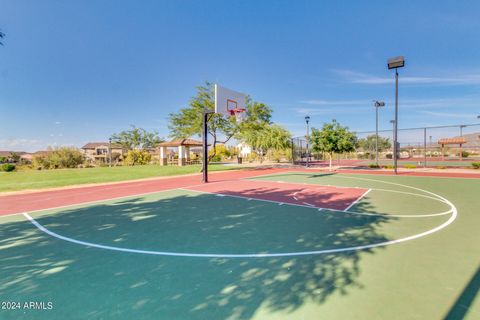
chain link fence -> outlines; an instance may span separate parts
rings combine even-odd
[[[398,157],[398,166],[403,167],[470,167],[472,162],[480,162],[480,123],[478,124],[465,124],[398,129],[398,136],[399,149]],[[354,152],[334,156],[335,165],[367,166],[376,164],[376,131],[371,131],[355,132],[359,142]],[[307,154],[307,140],[303,137],[292,138],[292,163],[297,164],[305,164],[308,156],[311,163],[323,163],[324,155],[320,153],[311,153],[311,144]],[[393,128],[389,130],[378,130],[379,139],[378,148],[378,165],[383,166],[393,166]]]

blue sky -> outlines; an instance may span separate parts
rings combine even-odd
[[[371,101],[375,99],[385,100],[388,106],[381,111],[380,128],[390,128],[389,120],[393,117],[394,74],[386,69],[386,59],[400,54],[406,56],[406,67],[400,70],[400,127],[408,127],[477,122],[476,115],[480,113],[480,1],[418,1],[401,3],[394,1],[86,1],[2,1],[0,12],[0,29],[7,34],[0,49],[0,150],[39,150],[51,145],[82,145],[89,141],[104,141],[113,133],[127,128],[131,124],[160,132],[161,136],[168,137],[167,115],[186,105],[195,92],[195,87],[208,80],[251,95],[253,99],[266,103],[274,109],[273,120],[299,135],[304,133],[304,115],[309,114],[314,128],[334,118],[353,130],[374,130],[374,110]]]

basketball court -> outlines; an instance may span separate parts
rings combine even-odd
[[[479,285],[478,197],[480,186],[478,179],[328,173],[294,169],[268,169],[217,173],[210,175],[210,184],[200,184],[200,175],[4,196],[0,220],[1,296],[18,302],[33,301],[53,302],[53,310],[2,310],[2,319],[61,319],[109,318],[128,319],[155,314],[164,319],[446,319],[477,319],[480,315],[480,302],[476,295]]]

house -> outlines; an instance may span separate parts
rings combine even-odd
[[[128,151],[122,145],[113,143],[105,142],[89,142],[81,148],[87,160],[87,161],[108,163],[109,159],[109,149],[111,148],[112,159],[122,159],[124,155]]]
[[[243,142],[241,142],[237,144],[236,149],[237,147],[239,157],[245,158],[249,156],[252,152],[252,147],[247,144]]]

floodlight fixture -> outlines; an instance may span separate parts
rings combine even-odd
[[[405,60],[403,56],[399,56],[397,57],[393,57],[395,58],[388,59],[388,69],[394,69],[404,67],[405,63]]]
[[[385,106],[385,102],[376,100],[374,100],[374,105],[376,112],[376,140],[375,144],[376,156],[376,165],[378,166],[379,151],[378,150],[378,108],[383,107]]]

